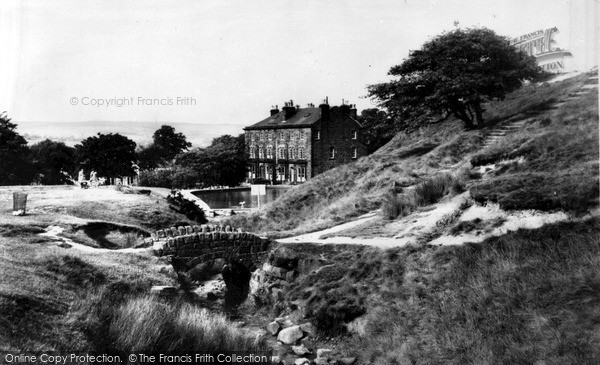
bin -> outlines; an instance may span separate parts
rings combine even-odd
[[[16,192],[14,193],[13,194],[13,214],[24,215],[26,211],[27,193],[24,193]]]

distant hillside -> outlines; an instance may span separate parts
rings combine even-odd
[[[17,130],[31,145],[47,138],[55,141],[59,141],[71,146],[79,143],[84,139],[98,133],[119,133],[126,136],[139,144],[147,144],[151,142],[153,133],[164,124],[172,126],[179,132],[184,134],[194,147],[204,147],[210,144],[213,138],[226,134],[237,135],[243,133],[243,125],[224,125],[159,122],[100,122],[96,121],[80,122],[14,122],[18,125]]]
[[[503,101],[488,103],[485,115],[489,125],[481,130],[465,131],[460,121],[454,120],[438,125],[429,126],[411,134],[399,133],[393,140],[376,152],[353,163],[328,171],[295,188],[254,216],[236,218],[232,223],[262,232],[279,232],[273,235],[289,235],[326,228],[380,207],[407,187],[426,181],[443,172],[455,175],[478,203],[495,202],[505,209],[565,210],[579,215],[598,206],[598,89],[581,89],[591,75],[584,74],[559,82],[526,86],[510,95]],[[484,165],[495,164],[506,160],[510,162],[501,166],[488,173]]]

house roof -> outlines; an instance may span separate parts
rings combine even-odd
[[[321,119],[321,109],[317,107],[313,108],[305,108],[297,109],[295,114],[287,120],[284,120],[284,112],[282,111],[259,122],[245,128],[243,130],[264,129],[269,129],[292,128],[310,126],[317,122]]]

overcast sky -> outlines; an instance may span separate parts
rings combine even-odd
[[[254,1],[85,1],[75,0],[53,1],[9,1],[0,4],[0,77],[0,111],[6,110],[13,121],[20,123],[31,121],[150,121],[250,125],[266,117],[271,106],[292,99],[296,104],[319,103],[327,96],[333,106],[345,99],[358,106],[359,110],[373,106],[366,96],[366,85],[387,80],[387,71],[433,36],[456,27],[486,26],[505,36],[516,36],[543,28],[558,26],[560,30],[568,24],[567,0],[468,0]],[[128,99],[131,105],[100,107],[90,105],[95,99]],[[173,105],[140,105],[140,98],[170,99]],[[178,97],[195,99],[195,105],[176,105]]]

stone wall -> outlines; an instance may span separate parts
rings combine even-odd
[[[265,261],[270,249],[270,241],[266,238],[260,237],[252,233],[243,232],[239,229],[235,229],[229,226],[201,225],[203,226],[187,226],[173,227],[156,231],[151,239],[156,253],[161,256],[169,256],[176,271],[187,271],[199,264],[206,262],[212,262],[217,259],[236,260],[245,265],[249,270],[254,270]]]

